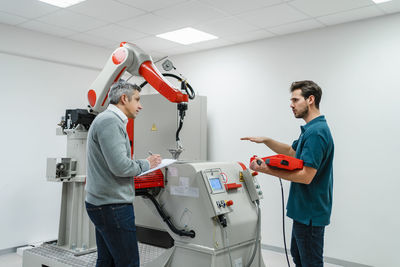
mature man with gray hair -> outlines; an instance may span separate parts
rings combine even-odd
[[[86,193],[86,210],[96,229],[97,259],[97,267],[109,266],[140,267],[133,204],[135,193],[133,177],[156,166],[161,163],[161,155],[151,155],[146,159],[136,160],[131,158],[131,151],[129,139],[126,129],[128,118],[134,119],[142,108],[140,101],[140,87],[120,80],[112,86],[109,93],[110,106],[96,117],[89,130],[87,141],[87,170]]]

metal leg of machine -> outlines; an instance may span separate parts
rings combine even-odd
[[[47,161],[47,181],[62,182],[62,191],[59,228],[57,244],[44,244],[41,246],[24,252],[23,259],[23,266],[26,267],[36,266],[40,267],[45,266],[75,266],[73,261],[78,261],[77,266],[83,266],[81,264],[93,261],[93,255],[76,258],[76,256],[81,256],[87,254],[92,254],[96,249],[95,233],[93,225],[87,215],[84,204],[85,194],[84,188],[85,184],[86,168],[86,148],[87,130],[81,126],[58,133],[67,136],[67,158],[49,158]],[[94,254],[94,260],[96,259]]]

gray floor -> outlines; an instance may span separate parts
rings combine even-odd
[[[286,267],[287,263],[285,254],[269,250],[267,250],[263,249],[262,252],[263,258],[266,266],[271,267]],[[0,267],[22,267],[22,257],[15,253],[11,253],[9,254],[1,255],[0,258]],[[327,267],[341,267],[338,265],[330,264],[325,262],[324,266]],[[289,254],[290,266],[295,267],[294,266]]]

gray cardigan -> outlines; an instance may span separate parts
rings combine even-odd
[[[87,141],[87,177],[85,191],[86,189],[86,201],[91,204],[96,205],[127,203],[133,203],[135,194],[133,177],[149,169],[149,162],[146,160],[137,160],[131,159],[130,150],[131,152],[129,138],[125,126],[121,118],[117,114],[110,110],[106,110],[96,117],[89,129]]]

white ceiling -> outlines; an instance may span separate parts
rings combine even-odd
[[[37,0],[0,0],[0,23],[8,24],[27,29],[111,49],[116,49],[121,41],[133,42],[149,53],[156,57],[190,52],[230,45],[323,27],[394,13],[400,11],[400,0],[395,0],[377,5],[371,0],[89,0],[65,9],[55,7]],[[192,27],[216,35],[220,39],[189,45],[182,45],[156,37],[155,35],[184,27]]]

